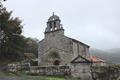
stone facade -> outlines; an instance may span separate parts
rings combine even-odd
[[[47,25],[47,27],[44,33],[45,35],[44,39],[39,42],[38,57],[38,62],[39,66],[50,66],[55,65],[55,62],[59,62],[56,64],[60,66],[62,65],[62,66],[66,65],[72,67],[70,68],[75,68],[72,70],[80,69],[77,67],[83,67],[80,65],[72,66],[74,65],[70,62],[73,61],[76,57],[80,56],[85,57],[83,58],[89,57],[89,46],[79,41],[68,37],[64,35],[64,30],[60,23],[61,21],[58,16],[57,16],[53,14],[48,20]],[[85,66],[89,68],[89,65],[88,64]],[[87,60],[85,63],[86,64]],[[79,64],[78,62],[77,64]]]

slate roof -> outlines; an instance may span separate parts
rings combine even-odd
[[[90,46],[78,40],[72,38],[65,36],[70,39],[74,42],[80,43],[81,44],[89,48]]]
[[[91,61],[84,57],[80,55],[79,55],[71,61],[71,63],[91,63]],[[81,61],[76,61],[80,58],[82,59]],[[83,60],[83,61],[82,60]]]

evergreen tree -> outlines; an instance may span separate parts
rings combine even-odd
[[[21,49],[24,47],[24,37],[20,34],[22,33],[22,29],[21,20],[18,19],[20,18],[15,17],[17,18],[14,18],[11,16],[12,12],[8,12],[4,7],[1,7],[0,12],[0,58],[4,58],[3,59],[5,58],[14,60],[19,59],[24,50],[25,49]]]
[[[21,21],[18,17],[14,18],[11,16],[12,12],[13,11],[9,12],[7,11],[5,7],[3,7],[1,1],[0,4],[1,5],[0,8],[0,59],[4,59],[7,60],[5,59],[9,60],[7,59],[12,60],[19,60],[23,59],[24,53],[32,53],[36,55],[37,58],[38,48],[38,41],[37,39],[29,38],[25,38],[25,37],[21,35],[23,26],[21,25]]]

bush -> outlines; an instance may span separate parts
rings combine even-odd
[[[117,80],[120,76],[120,65],[109,65],[107,66],[93,66],[92,69],[92,76],[94,79],[105,80]]]

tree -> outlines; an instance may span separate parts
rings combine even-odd
[[[9,12],[7,11],[5,7],[4,8],[1,2],[0,3],[1,4],[0,11],[0,59],[4,59],[17,60],[21,60],[23,57],[25,52],[26,53],[34,53],[36,56],[37,58],[38,46],[38,40],[36,39],[29,38],[25,38],[25,37],[21,35],[22,31],[22,27],[23,27],[21,24],[22,21],[18,18],[19,17],[14,18],[11,16],[12,12],[13,11]]]
[[[0,0],[0,15],[1,15],[5,8],[3,8],[2,1],[3,0]],[[1,30],[1,26],[0,29],[0,48],[1,46],[1,41],[4,35],[3,36],[3,31]],[[1,19],[0,21],[0,27],[1,25]]]
[[[25,52],[30,53],[36,54],[35,55],[37,58],[38,54],[38,44],[39,40],[34,38],[26,38],[26,45],[24,49],[25,49]]]
[[[24,45],[24,40],[25,40],[23,36],[21,35],[22,31],[22,28],[21,21],[18,17],[14,18],[11,16],[12,12],[8,12],[4,7],[2,9],[1,7],[0,16],[0,56],[1,58],[5,58],[9,59],[9,58],[13,60],[18,59],[24,50],[22,48]]]

